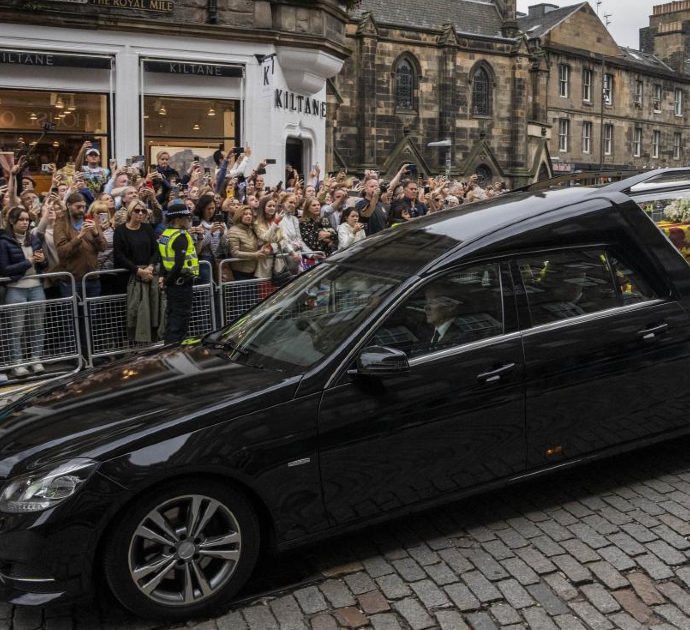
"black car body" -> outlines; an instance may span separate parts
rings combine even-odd
[[[0,411],[0,571],[8,600],[21,604],[42,604],[89,595],[94,575],[104,571],[110,587],[124,604],[139,614],[180,618],[226,605],[251,572],[260,544],[283,550],[324,536],[688,431],[686,375],[690,364],[690,267],[644,212],[624,193],[570,189],[536,194],[515,194],[422,218],[363,241],[303,275],[225,329],[177,347],[142,354],[50,384]],[[433,309],[446,310],[453,317],[441,321]]]

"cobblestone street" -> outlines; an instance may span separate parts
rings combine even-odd
[[[176,627],[203,630],[336,630],[340,628],[365,628],[375,630],[424,629],[529,630],[690,629],[690,439],[684,439],[444,507],[301,550],[278,558],[268,594],[256,578],[249,591],[253,593],[220,618],[173,626],[133,619],[110,603],[94,608],[36,610],[3,608],[0,628],[15,630],[150,630]]]

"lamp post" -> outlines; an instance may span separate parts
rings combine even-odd
[[[446,161],[446,177],[450,179],[451,168],[452,164],[451,159],[452,143],[451,139],[446,139],[440,141],[428,143],[427,146],[430,148],[447,148]]]

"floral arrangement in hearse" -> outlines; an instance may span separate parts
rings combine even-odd
[[[690,198],[681,198],[673,201],[666,206],[663,213],[666,220],[673,223],[690,223]]]

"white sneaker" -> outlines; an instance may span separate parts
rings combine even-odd
[[[28,376],[30,373],[28,369],[22,366],[20,366],[12,369],[12,375],[15,377],[19,378]]]
[[[32,366],[32,370],[34,374],[41,374],[45,372],[45,370],[44,366],[40,363],[37,363]]]

